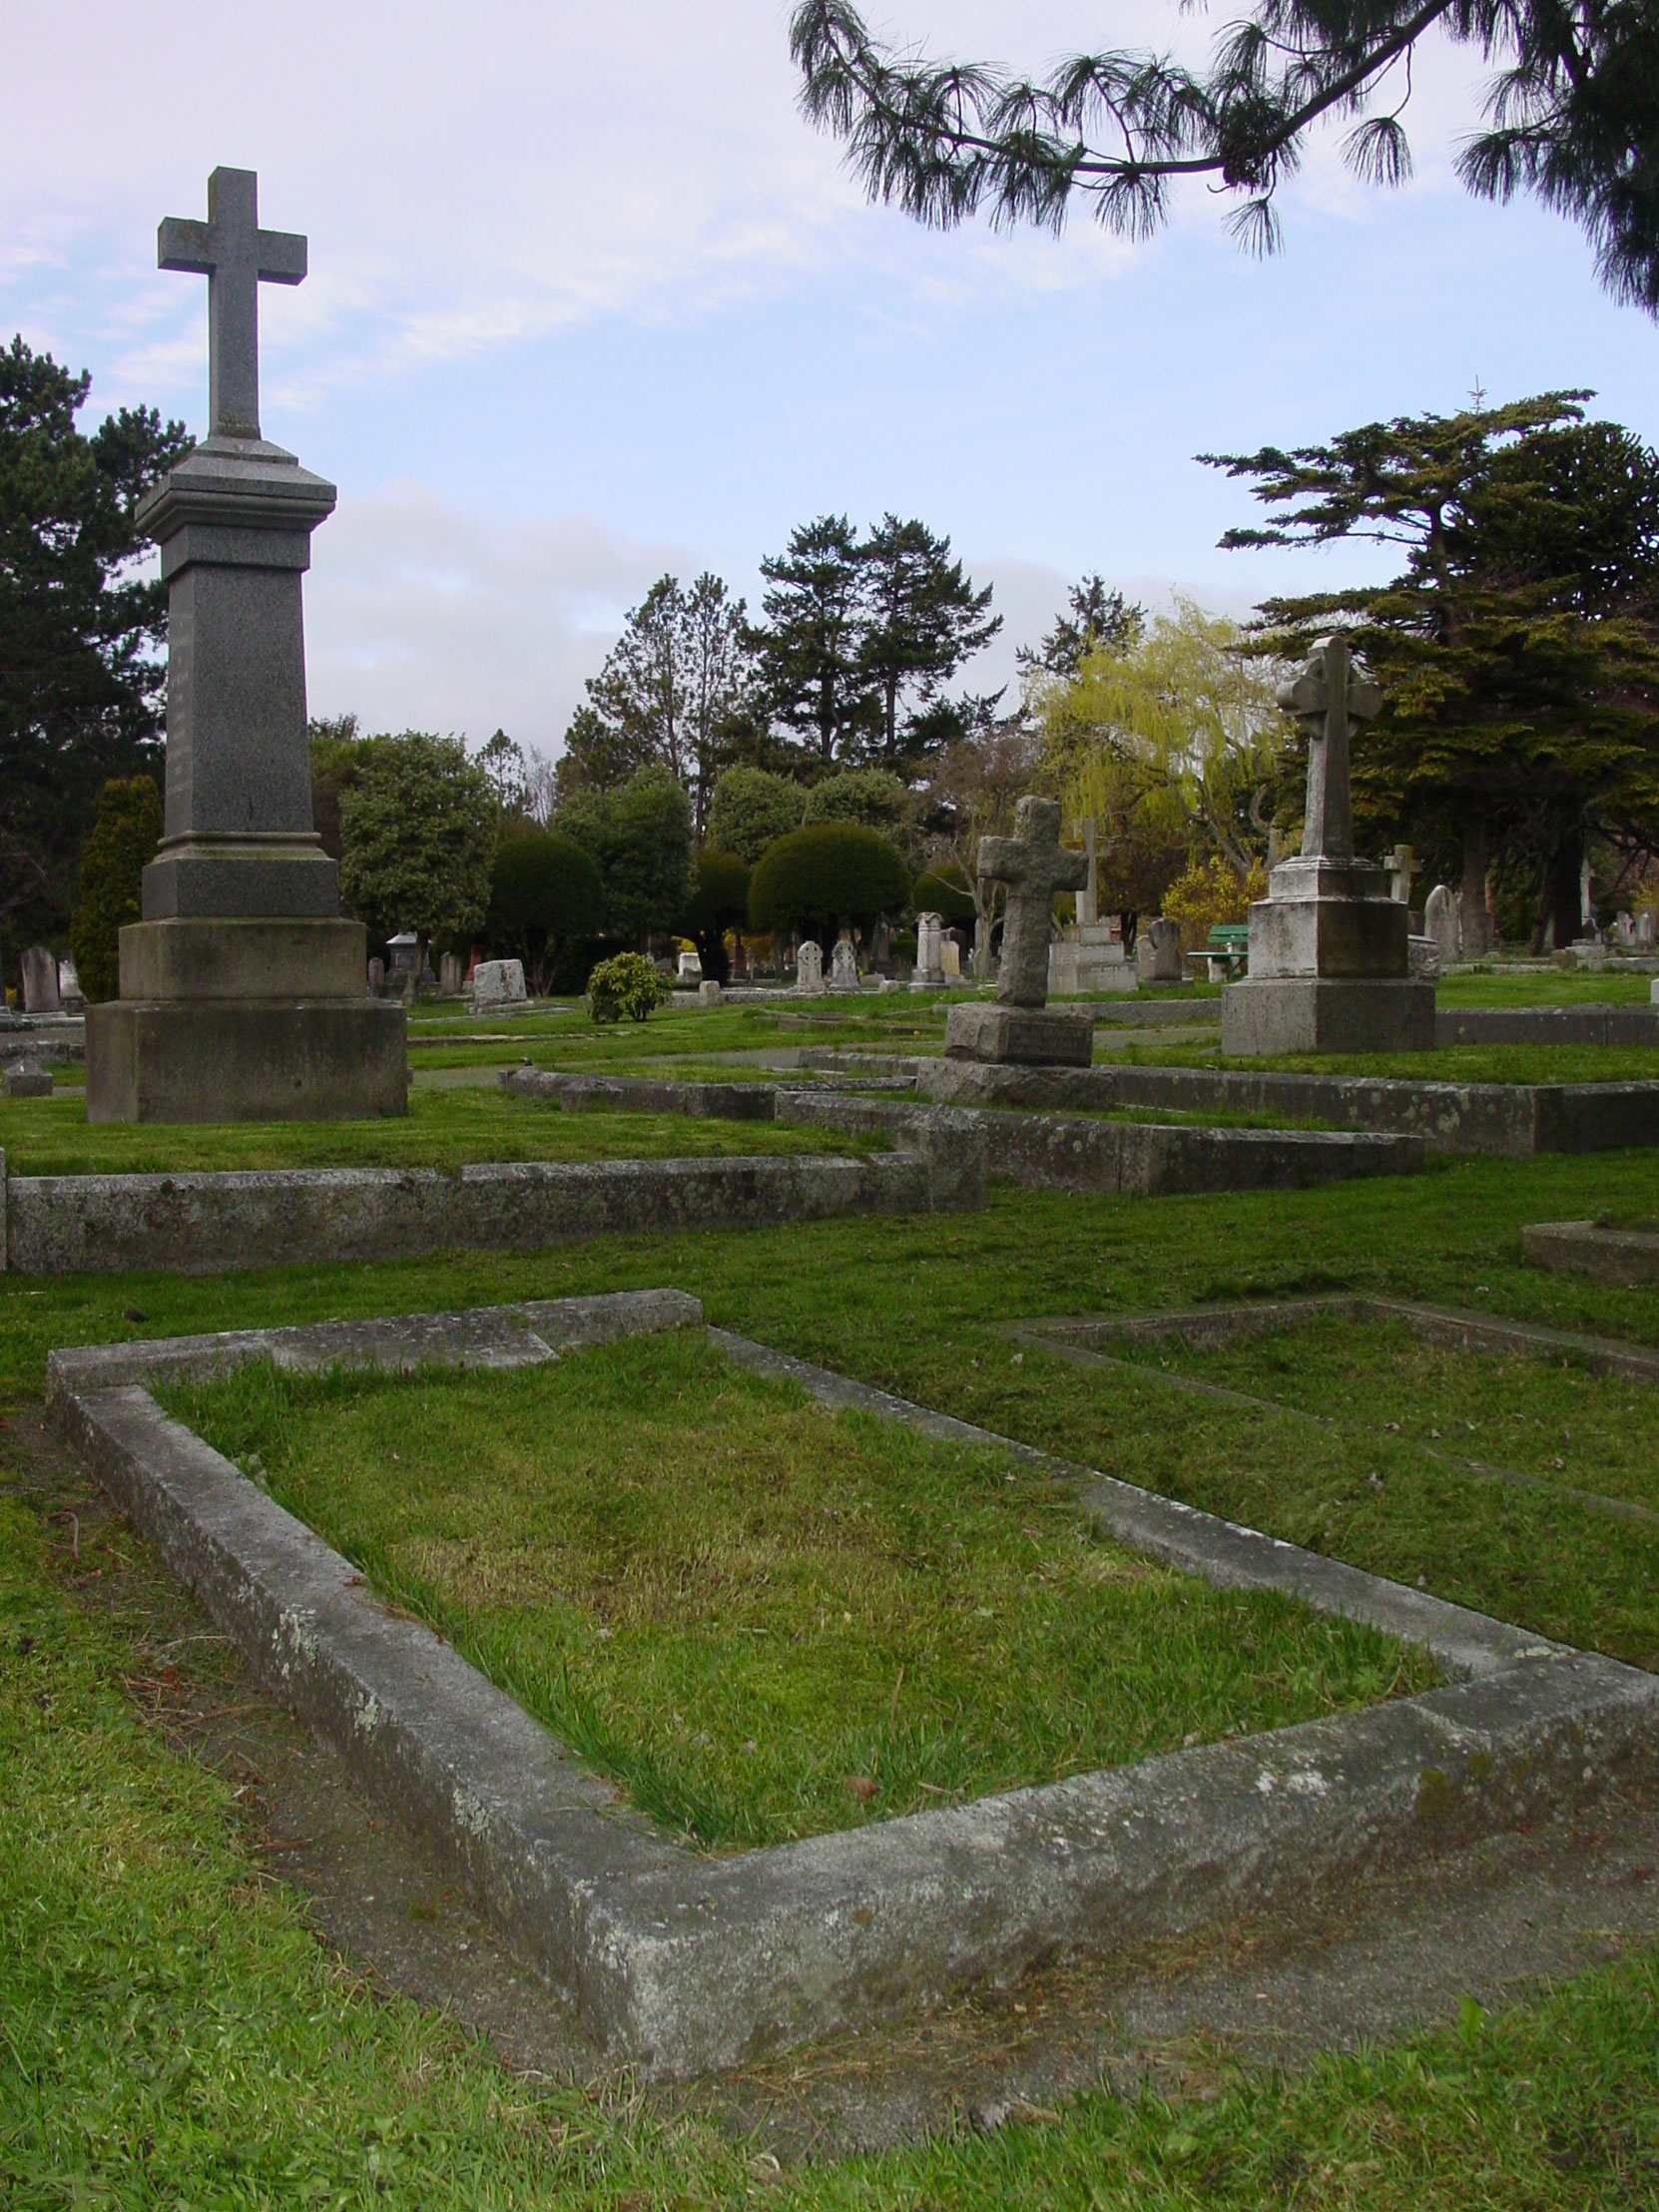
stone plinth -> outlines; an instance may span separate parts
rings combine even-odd
[[[1089,1065],[1092,1057],[1093,1015],[1087,1010],[1066,1010],[978,1002],[952,1007],[947,1018],[944,1051],[946,1058],[1021,1064]]]
[[[404,1114],[408,1108],[403,1008],[371,999],[360,989],[349,999],[114,1001],[87,1008],[88,1122],[354,1119]]]

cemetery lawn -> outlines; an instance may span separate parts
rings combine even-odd
[[[366,1166],[454,1168],[476,1163],[841,1153],[884,1148],[884,1141],[780,1125],[595,1110],[571,1114],[490,1086],[412,1090],[407,1117],[341,1123],[86,1124],[83,1093],[64,1090],[51,1099],[0,1099],[0,1141],[8,1174],[146,1173]]]
[[[748,1848],[1054,1779],[1433,1686],[1433,1662],[1394,1640],[1267,1593],[1225,1592],[1129,1553],[1092,1532],[1063,1490],[993,1450],[963,1448],[867,1415],[830,1413],[794,1385],[736,1369],[697,1330],[623,1342],[519,1372],[294,1378],[262,1363],[209,1385],[169,1389],[165,1402],[356,1564],[380,1594],[422,1618],[625,1790],[640,1810],[707,1846]]]
[[[660,2116],[642,2099],[505,2069],[448,2018],[370,1983],[316,1936],[300,1894],[272,1880],[240,1786],[144,1720],[141,1689],[170,1671],[206,1706],[222,1695],[213,1643],[191,1634],[161,1570],[118,1521],[89,1536],[78,1564],[36,1500],[0,1495],[0,2197],[16,2212],[55,2212],[69,2204],[279,2208],[314,2202],[357,2212],[505,2212],[513,2206],[743,2210],[761,2197],[779,2212],[872,2212],[872,2207],[949,2207],[951,2212],[1247,2212],[1292,2202],[1389,2212],[1463,2212],[1472,2205],[1556,2212],[1650,2201],[1659,2151],[1659,1959],[1645,1951],[1490,2016],[1469,2000],[1454,2027],[1319,2061],[1298,2078],[1213,2067],[1202,2102],[1085,2093],[1053,2121],[1022,2117],[987,2138],[966,2129],[905,2149],[773,2172],[706,2120]]]
[[[1175,1065],[1324,1076],[1358,1076],[1427,1082],[1540,1085],[1544,1084],[1659,1081],[1659,1049],[1649,1046],[1489,1044],[1448,1046],[1417,1052],[1363,1054],[1292,1054],[1253,1058],[1224,1056],[1211,1037],[1183,1038],[1180,1031],[1164,1031],[1123,1044],[1114,1039],[1107,1052],[1097,1038],[1096,1057],[1130,1065]]]

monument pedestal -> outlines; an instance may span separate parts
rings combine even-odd
[[[1086,1009],[1076,1011],[995,1003],[979,1002],[952,1007],[947,1017],[944,1057],[994,1063],[1090,1065],[1092,1056],[1094,1016]]]
[[[1374,862],[1307,854],[1281,863],[1273,870],[1270,897],[1250,906],[1250,975],[1222,993],[1222,1046],[1224,1053],[1251,1056],[1307,1052],[1373,1052],[1430,1049],[1434,1041],[1434,987],[1431,981],[1412,979],[1408,971],[1409,912],[1389,895],[1387,876]]]

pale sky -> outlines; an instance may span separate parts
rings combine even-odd
[[[1478,380],[1492,401],[1589,385],[1599,411],[1659,438],[1659,329],[1600,292],[1583,236],[1527,202],[1496,210],[1469,201],[1449,165],[1477,115],[1472,58],[1435,46],[1420,56],[1408,111],[1417,175],[1393,195],[1356,185],[1326,140],[1282,202],[1286,251],[1265,265],[1235,251],[1212,196],[1192,187],[1161,238],[1130,248],[1079,215],[1062,241],[975,226],[945,237],[865,205],[833,145],[799,117],[782,0],[615,0],[607,9],[507,0],[274,0],[260,8],[86,0],[78,8],[13,13],[0,78],[0,328],[94,375],[87,421],[139,399],[206,429],[206,280],[156,270],[158,219],[206,214],[206,175],[217,164],[258,169],[262,223],[308,235],[310,276],[300,288],[262,287],[263,429],[340,487],[305,589],[311,711],[486,737],[497,726],[549,754],[631,603],[659,573],[712,567],[755,603],[760,559],[815,513],[914,514],[950,537],[1008,622],[970,681],[989,689],[1089,569],[1158,605],[1174,587],[1239,613],[1268,592],[1333,584],[1363,557],[1221,554],[1216,538],[1255,511],[1241,488],[1193,464],[1196,451],[1313,442],[1380,415],[1458,408]],[[1209,28],[1158,0],[899,0],[868,19],[948,53],[1035,68],[1089,44],[1193,45]]]

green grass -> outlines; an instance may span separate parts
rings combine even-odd
[[[1401,1323],[1361,1321],[1331,1313],[1212,1351],[1193,1351],[1178,1339],[1151,1343],[1102,1342],[1100,1350],[1172,1379],[1190,1378],[1303,1410],[1360,1438],[1413,1446],[1443,1460],[1513,1470],[1558,1488],[1570,1487],[1659,1510],[1659,1399],[1653,1382],[1605,1375],[1570,1356],[1472,1352],[1426,1340]]]
[[[169,1390],[168,1405],[350,1558],[384,1595],[419,1615],[626,1789],[640,1810],[710,1846],[762,1845],[1069,1775],[1430,1687],[1436,1672],[1418,1651],[1268,1593],[1221,1592],[1095,1536],[1064,1493],[993,1451],[964,1449],[871,1417],[829,1413],[795,1386],[735,1370],[696,1332],[623,1343],[522,1373],[295,1379],[262,1364],[210,1385]]]
[[[1436,988],[1437,1004],[1457,1008],[1480,1006],[1539,1006],[1648,1003],[1652,975],[1644,972],[1569,970],[1511,970],[1500,964],[1439,977]]]
[[[1253,1058],[1223,1055],[1213,1042],[1183,1037],[1180,1031],[1159,1031],[1121,1046],[1114,1039],[1110,1059],[1129,1065],[1175,1065],[1330,1076],[1363,1076],[1419,1081],[1498,1084],[1544,1084],[1659,1080],[1659,1051],[1650,1046],[1550,1045],[1504,1044],[1447,1046],[1414,1053],[1341,1054],[1292,1054]]]
[[[780,1125],[595,1110],[575,1115],[488,1086],[445,1090],[413,1089],[406,1118],[342,1123],[87,1124],[81,1094],[0,1101],[0,1144],[10,1175],[231,1170],[284,1167],[381,1166],[456,1168],[473,1163],[824,1153],[868,1149],[871,1141]]]
[[[263,1878],[231,1785],[142,1725],[121,1681],[162,1665],[142,1591],[125,1589],[121,1530],[83,1551],[81,1589],[68,1588],[32,1509],[0,1502],[0,2198],[15,2212],[107,2205],[129,2212],[326,2206],[351,2212],[450,2212],[584,2206],[599,2212],[735,2212],[758,2201],[802,2212],[1251,2212],[1294,2205],[1330,2212],[1562,2212],[1650,2204],[1659,2185],[1659,1961],[1646,1952],[1491,2017],[1469,2001],[1454,2028],[1319,2062],[1294,2082],[1212,2067],[1212,2101],[1169,2104],[1147,2095],[1085,2094],[1057,2122],[1017,2121],[987,2140],[964,2129],[910,2148],[770,2174],[713,2129],[502,2068],[453,2024],[404,1998],[375,1992],[314,1937],[296,1895]]]

